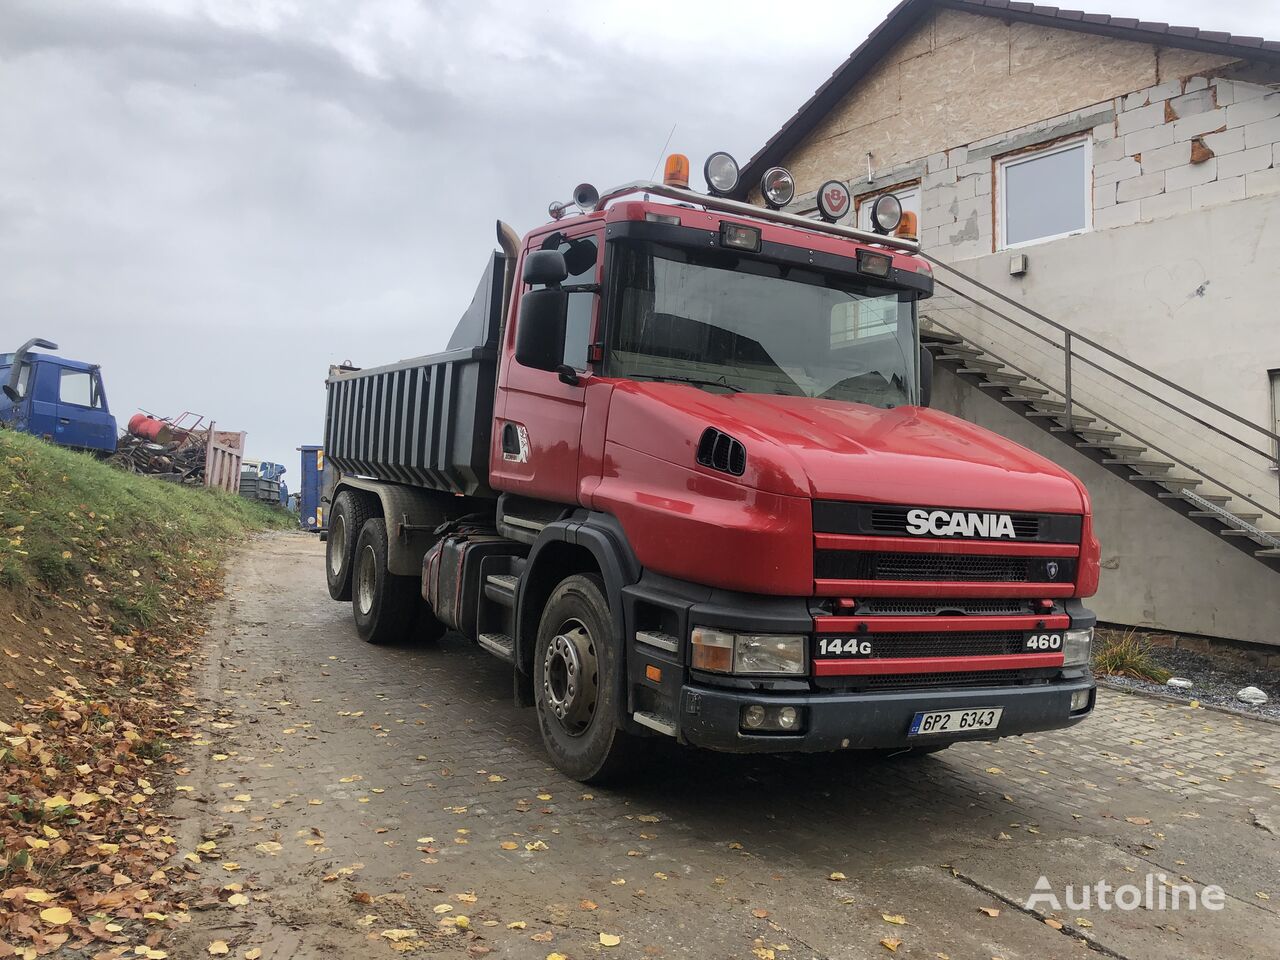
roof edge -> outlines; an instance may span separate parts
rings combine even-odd
[[[1068,10],[1012,0],[902,0],[815,92],[743,166],[741,180],[734,197],[741,199],[751,192],[766,167],[774,165],[801,142],[840,99],[847,95],[870,69],[929,14],[939,9],[950,9],[977,15],[1093,34],[1114,39],[1230,56],[1236,59],[1280,63],[1280,42],[1254,37],[1236,37],[1228,33]]]

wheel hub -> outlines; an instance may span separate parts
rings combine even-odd
[[[598,663],[594,641],[581,621],[573,620],[565,623],[549,643],[543,665],[543,692],[550,714],[556,718],[567,733],[576,736],[585,732],[596,709],[598,694]]]
[[[345,518],[341,513],[332,518],[329,533],[329,565],[332,576],[337,577],[341,571],[342,562],[346,552],[346,539]]]
[[[359,556],[356,574],[356,599],[360,613],[366,616],[372,611],[374,604],[377,560],[373,546],[366,546]]]

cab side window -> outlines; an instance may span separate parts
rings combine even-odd
[[[75,371],[63,369],[61,373],[59,396],[60,402],[92,408],[96,408],[101,405],[99,393],[95,377],[90,372]]]

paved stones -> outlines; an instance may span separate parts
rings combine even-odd
[[[663,742],[631,783],[612,789],[584,787],[556,773],[543,752],[532,712],[511,705],[509,669],[453,636],[437,647],[368,647],[354,636],[347,607],[327,599],[320,544],[302,534],[262,539],[235,564],[211,628],[203,710],[223,727],[207,724],[174,810],[188,820],[175,835],[185,852],[209,835],[218,849],[198,867],[210,886],[242,881],[251,903],[194,912],[170,956],[200,956],[209,940],[227,939],[235,957],[258,945],[265,960],[396,955],[383,930],[417,930],[409,941],[446,956],[494,955],[541,960],[554,951],[573,957],[598,955],[600,931],[622,936],[617,957],[751,957],[756,949],[784,958],[879,955],[881,937],[901,937],[905,956],[1082,957],[1082,936],[1129,958],[1203,955],[1224,919],[1200,913],[1073,914],[1060,932],[1018,906],[1038,874],[1055,867],[1057,883],[1092,883],[1126,867],[1223,885],[1234,909],[1253,919],[1240,937],[1276,930],[1278,848],[1274,836],[1255,824],[1280,821],[1280,726],[1103,690],[1095,717],[1071,730],[961,747],[909,762],[867,763],[848,756],[737,757],[695,752]],[[437,924],[458,913],[467,916],[467,932]],[[904,915],[907,926],[887,924],[882,915]]]

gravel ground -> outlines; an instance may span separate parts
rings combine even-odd
[[[1265,668],[1226,661],[1187,651],[1154,646],[1150,652],[1153,660],[1176,677],[1191,680],[1194,685],[1187,690],[1125,677],[1109,676],[1106,681],[1120,687],[1170,695],[1186,701],[1197,700],[1203,704],[1219,706],[1256,716],[1280,720],[1280,677]],[[1260,706],[1253,706],[1236,699],[1236,692],[1248,686],[1254,686],[1268,694],[1268,702]]]

